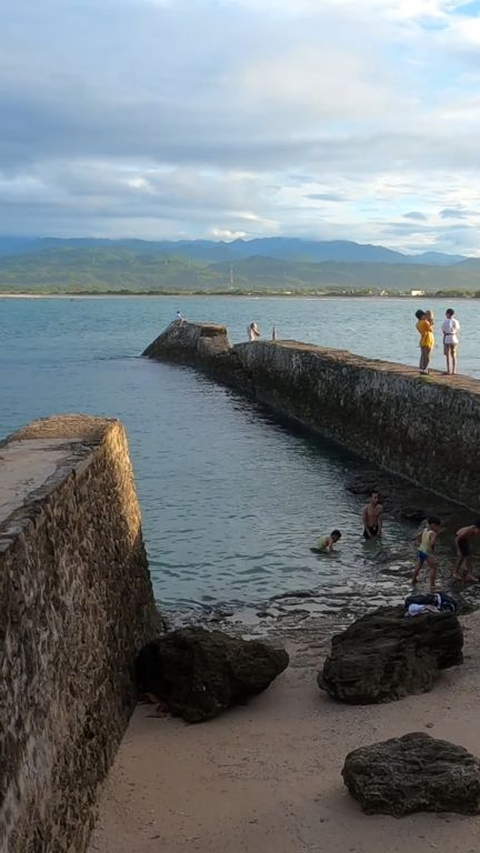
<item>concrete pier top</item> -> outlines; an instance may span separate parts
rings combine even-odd
[[[3,449],[0,455],[0,524],[12,513],[22,505],[31,493],[42,486],[55,472],[58,465],[65,461],[69,454],[63,439],[28,440],[12,441]]]
[[[0,539],[8,526],[8,519],[19,510],[42,497],[82,461],[101,440],[112,423],[112,420],[72,414],[56,416],[37,420],[7,437],[0,444]]]

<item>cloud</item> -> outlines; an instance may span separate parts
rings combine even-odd
[[[439,216],[443,219],[466,219],[468,215],[467,211],[460,208],[444,208],[439,212]]]
[[[422,212],[416,211],[412,211],[407,213],[403,214],[403,218],[416,221],[426,221],[428,217],[424,214]]]
[[[339,193],[331,192],[326,192],[324,193],[309,193],[305,195],[305,199],[306,198],[317,201],[341,202],[346,200],[346,197]]]
[[[473,5],[449,0],[252,0],[83,0],[81,4],[48,0],[34,6],[19,0],[4,12],[0,34],[0,232],[156,236],[260,235],[277,233],[378,242],[405,249],[427,238],[438,248],[474,251],[480,243],[479,220],[475,210],[479,194],[480,152],[476,139],[480,110],[478,60],[474,56],[480,22]]]

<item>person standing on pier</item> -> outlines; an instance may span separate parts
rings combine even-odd
[[[432,350],[434,345],[433,324],[433,313],[430,311],[425,312],[421,310],[414,313],[417,318],[416,328],[420,335],[420,340],[419,344],[421,352],[419,367],[419,372],[424,375],[428,375],[429,371],[428,369]]]
[[[442,326],[444,350],[444,354],[446,358],[447,375],[455,375],[457,371],[457,356],[458,334],[460,330],[460,325],[454,316],[454,309],[448,309],[445,313],[446,318]]]

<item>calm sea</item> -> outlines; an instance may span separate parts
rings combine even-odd
[[[345,599],[380,593],[387,598],[404,592],[406,579],[380,573],[361,542],[359,517],[362,501],[346,492],[345,480],[357,467],[356,459],[328,444],[287,428],[262,409],[187,369],[160,364],[138,357],[142,350],[173,318],[178,308],[188,319],[226,322],[234,341],[245,339],[247,324],[254,319],[266,335],[274,324],[280,336],[343,348],[372,357],[415,363],[418,355],[413,315],[419,300],[200,298],[108,298],[0,299],[0,435],[5,435],[34,418],[60,412],[80,412],[119,417],[127,428],[143,513],[144,527],[156,595],[164,606],[206,608],[217,603],[257,605],[288,590],[321,589],[326,609],[344,605]],[[462,371],[480,377],[480,350],[475,339],[480,319],[480,301],[461,301],[457,307],[462,330],[460,357]],[[344,534],[337,557],[315,558],[308,549],[315,539],[338,526]],[[385,545],[394,547],[412,534],[409,526],[391,522],[387,526]],[[446,305],[431,299],[428,304],[440,318]],[[442,367],[442,355],[438,347],[434,366]]]

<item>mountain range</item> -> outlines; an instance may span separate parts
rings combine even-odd
[[[238,239],[230,242],[201,240],[149,241],[134,239],[64,238],[15,237],[0,236],[0,256],[39,253],[47,250],[66,248],[78,249],[95,248],[128,249],[141,254],[158,254],[179,256],[209,263],[240,260],[257,255],[280,259],[313,262],[333,261],[351,263],[371,263],[422,264],[438,266],[452,266],[467,259],[461,255],[451,255],[434,251],[411,255],[392,250],[382,246],[343,240],[326,241],[304,240],[299,238],[281,237],[260,238],[248,240]]]
[[[271,238],[226,242],[202,241],[157,242],[127,240],[0,237],[0,292],[60,293],[99,292],[228,293],[292,293],[315,294],[384,293],[409,294],[412,290],[461,294],[480,293],[480,259],[431,252],[415,256],[402,254],[381,246],[363,245],[348,241],[306,241],[294,238]]]

